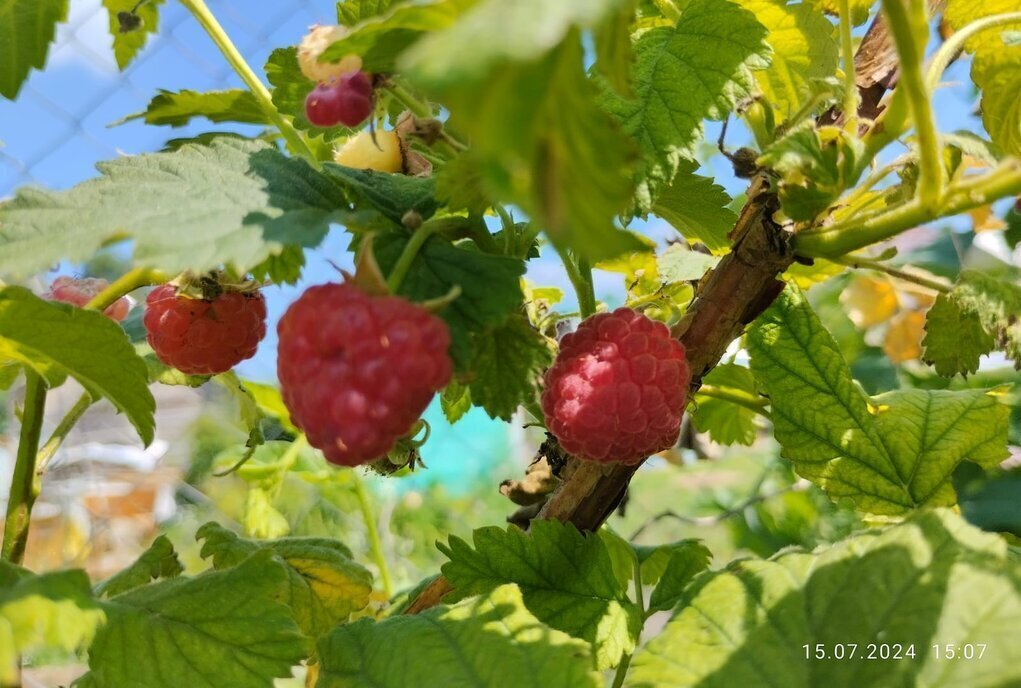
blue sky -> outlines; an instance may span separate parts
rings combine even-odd
[[[70,22],[62,27],[45,71],[34,72],[17,102],[0,101],[0,199],[27,182],[61,190],[93,176],[95,162],[119,155],[157,151],[168,139],[194,135],[208,130],[254,131],[253,127],[212,125],[203,121],[178,129],[145,126],[139,121],[111,128],[107,126],[125,115],[143,110],[158,88],[206,90],[242,86],[210,40],[177,2],[166,2],[161,9],[161,30],[124,74],[119,73],[113,60],[106,13],[99,0],[72,0]],[[209,5],[257,73],[273,48],[296,43],[311,24],[335,22],[334,3],[327,0],[247,1],[209,0]],[[255,358],[239,366],[241,375],[267,381],[275,379],[275,323],[286,308],[308,285],[337,279],[332,263],[349,266],[346,233],[336,228],[318,250],[309,252],[304,280],[294,287],[272,287],[266,290],[271,320],[268,337]],[[936,93],[935,109],[941,129],[981,130],[974,114],[974,95],[967,81],[967,63],[957,63],[947,75],[948,86]],[[466,427],[458,426],[458,442],[470,442],[458,452],[482,465],[493,452],[502,451],[506,440],[479,411],[474,413]],[[571,293],[558,262],[546,256],[531,263],[528,277],[539,284],[558,284]],[[708,161],[704,172],[714,175],[733,195],[743,190],[744,182],[734,178],[725,160],[719,155]],[[597,272],[597,297],[617,302],[623,293],[620,276]],[[437,430],[429,448],[443,453],[444,437],[454,438],[433,408],[428,415]],[[732,126],[727,143],[734,148],[748,141],[747,133],[739,126]],[[673,230],[657,221],[643,227],[654,238],[664,239]],[[714,140],[721,125],[709,123],[706,134]]]

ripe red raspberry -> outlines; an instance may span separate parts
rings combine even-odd
[[[266,331],[266,307],[264,298],[260,292],[245,293],[234,291],[227,291],[210,300],[179,295],[174,284],[164,284],[152,290],[147,297],[147,306],[143,320],[147,333],[147,340],[159,359],[164,363],[188,374],[203,375],[226,372],[241,361],[252,357]]]
[[[364,464],[384,456],[411,429],[433,397],[451,378],[451,364],[447,352],[451,340],[445,322],[420,306],[394,296],[371,297],[352,284],[331,284],[311,287],[291,305],[279,323],[278,372],[283,399],[295,424],[305,432],[310,443],[321,450],[330,462],[348,466]]]
[[[84,307],[94,297],[109,286],[108,280],[98,278],[75,278],[67,276],[61,276],[54,280],[47,292],[42,297],[48,300],[72,304],[79,307]],[[106,308],[102,313],[116,322],[120,322],[126,317],[132,305],[127,297],[122,297]]]
[[[350,127],[357,126],[366,120],[372,112],[372,84],[368,75],[361,71],[353,71],[342,75],[333,81],[319,84],[307,95],[305,103],[306,118],[316,127],[331,127],[340,124]]]
[[[690,377],[683,346],[671,336],[666,326],[628,308],[620,308],[611,313],[597,314],[583,321],[576,331],[563,337],[554,365],[547,371],[541,400],[548,427],[565,451],[580,458],[604,462],[637,463],[654,453],[671,447],[677,440]]]

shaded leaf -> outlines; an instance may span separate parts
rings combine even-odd
[[[485,409],[491,418],[499,418],[509,421],[520,404],[535,399],[540,376],[553,359],[552,353],[545,337],[532,327],[524,316],[514,314],[499,326],[475,337],[474,345],[475,353],[471,366],[473,376],[470,387],[470,399],[472,403]]]
[[[103,6],[107,9],[109,17],[109,31],[113,40],[114,55],[119,69],[124,70],[144,47],[149,37],[159,32],[159,8],[165,0],[149,0],[141,4],[136,0],[103,0]],[[131,12],[140,20],[138,26],[131,31],[122,31],[122,22],[117,15]]]
[[[680,168],[669,184],[660,191],[651,212],[664,219],[690,242],[699,241],[715,253],[724,253],[729,247],[728,234],[737,222],[737,214],[728,207],[732,200],[723,188],[715,184],[711,178],[694,174],[696,163],[680,163]]]

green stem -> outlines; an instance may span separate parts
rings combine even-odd
[[[694,394],[726,401],[750,410],[766,418],[771,418],[770,414],[765,408],[770,403],[765,399],[738,389],[709,385],[704,385]]]
[[[402,252],[387,279],[387,285],[391,293],[396,294],[415,259],[419,251],[426,241],[441,225],[435,223],[427,222],[412,233]]]
[[[366,528],[372,556],[379,572],[383,591],[389,600],[393,595],[393,587],[386,558],[383,551],[375,518],[372,508],[371,499],[360,475],[355,471],[349,472],[353,477],[356,496]]]
[[[482,219],[478,216],[478,222],[472,221],[469,227],[470,236],[476,243],[483,252],[491,254],[500,254],[501,250],[493,236],[489,231]]]
[[[906,230],[941,217],[953,215],[986,205],[1004,197],[1021,194],[1021,161],[1008,159],[986,174],[970,178],[949,186],[940,203],[928,204],[917,198],[865,219],[851,218],[826,227],[799,232],[794,238],[794,251],[799,256],[830,258],[841,256],[892,237]]]
[[[426,103],[418,99],[409,91],[401,85],[393,80],[388,80],[383,84],[383,88],[388,92],[409,111],[416,117],[423,119],[432,118],[434,115],[432,108]]]
[[[86,309],[103,311],[122,297],[139,288],[160,283],[167,280],[165,275],[159,271],[146,268],[134,268],[116,280],[95,296],[85,305]]]
[[[37,481],[40,481],[50,461],[75,425],[95,401],[88,392],[84,392],[60,421],[49,438],[39,451],[37,455],[35,472]]]
[[[897,89],[903,89],[915,127],[919,159],[919,176],[917,194],[922,204],[937,204],[943,192],[943,170],[937,133],[930,102],[930,95],[922,73],[922,46],[916,39],[916,35],[928,35],[924,0],[883,0],[883,6],[898,55],[900,75]]]
[[[639,617],[644,621],[647,617],[647,613],[645,608],[644,591],[641,576],[641,566],[636,552],[632,548],[633,578],[633,583],[635,591],[636,603],[639,608]],[[612,688],[622,688],[632,659],[632,653],[628,653],[623,656],[615,672]]]
[[[948,293],[952,286],[944,282],[933,280],[920,275],[902,270],[863,256],[851,255],[831,259],[835,262],[856,269],[866,269],[882,272],[900,280],[912,283],[940,293]]]
[[[859,94],[855,78],[854,49],[853,50],[850,4],[850,0],[839,0],[839,27],[842,57],[844,68],[844,99],[843,103],[844,121],[844,130],[853,133],[857,133],[857,118]]]
[[[292,151],[304,158],[317,169],[322,166],[302,136],[294,127],[277,109],[273,103],[271,93],[247,63],[216,18],[207,6],[204,0],[179,0],[196,19],[220,50],[230,65],[243,81],[256,99],[264,113],[277,128],[289,145]]]
[[[513,219],[510,214],[502,205],[497,203],[493,207],[499,216],[501,221],[503,232],[504,255],[513,255],[513,246],[515,238],[515,225]]]
[[[968,24],[954,34],[942,44],[931,60],[926,78],[926,85],[930,91],[936,88],[944,72],[957,55],[964,47],[965,42],[980,32],[1003,25],[1021,22],[1021,12],[1011,12],[984,17]]]
[[[25,401],[18,448],[7,507],[1,554],[4,560],[20,565],[23,561],[28,537],[32,509],[38,494],[38,484],[35,478],[37,457],[44,414],[47,389],[44,379],[31,368],[25,367],[26,384]]]
[[[590,269],[589,267],[587,276],[581,266],[581,260],[576,262],[567,249],[555,244],[555,249],[560,257],[577,296],[581,318],[584,319],[595,313],[596,307]]]

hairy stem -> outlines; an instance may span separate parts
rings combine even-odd
[[[273,102],[269,91],[245,60],[211,11],[203,0],[179,0],[195,18],[221,51],[227,61],[253,94],[264,113],[277,128],[288,144],[292,151],[304,158],[318,170],[321,165],[303,137],[294,127],[277,109]]]
[[[835,262],[856,269],[866,269],[882,272],[900,280],[912,283],[940,293],[948,293],[952,286],[944,282],[931,279],[924,276],[902,270],[888,265],[880,261],[874,260],[864,256],[849,255],[832,259]]]
[[[766,399],[738,389],[708,385],[702,385],[695,395],[726,401],[748,409],[768,419],[771,415],[765,408],[770,403]]]
[[[826,227],[804,231],[794,237],[794,247],[796,255],[829,258],[839,257],[870,245],[893,237],[901,232],[937,218],[953,215],[986,205],[996,200],[1021,193],[1021,161],[1008,159],[986,174],[969,178],[949,186],[940,203],[929,204],[917,198],[864,219],[852,218]]]
[[[372,508],[371,498],[366,489],[362,477],[355,471],[351,471],[356,495],[365,525],[373,559],[378,569],[383,590],[388,599],[393,596],[393,587],[388,565],[382,546],[375,517]]]
[[[916,131],[919,162],[918,198],[924,204],[936,204],[941,197],[943,184],[943,171],[936,128],[930,101],[930,94],[922,74],[923,47],[915,37],[928,34],[924,0],[883,0],[883,6],[900,60],[900,81],[897,88],[903,89]]]
[[[25,401],[18,448],[7,507],[1,554],[4,560],[20,565],[23,561],[28,538],[31,512],[38,494],[38,483],[36,479],[36,463],[43,420],[47,390],[45,380],[31,368],[25,367],[26,384]]]
[[[596,305],[590,265],[581,259],[576,260],[566,248],[554,244],[555,249],[560,257],[578,299],[580,317],[584,319],[595,313]]]

